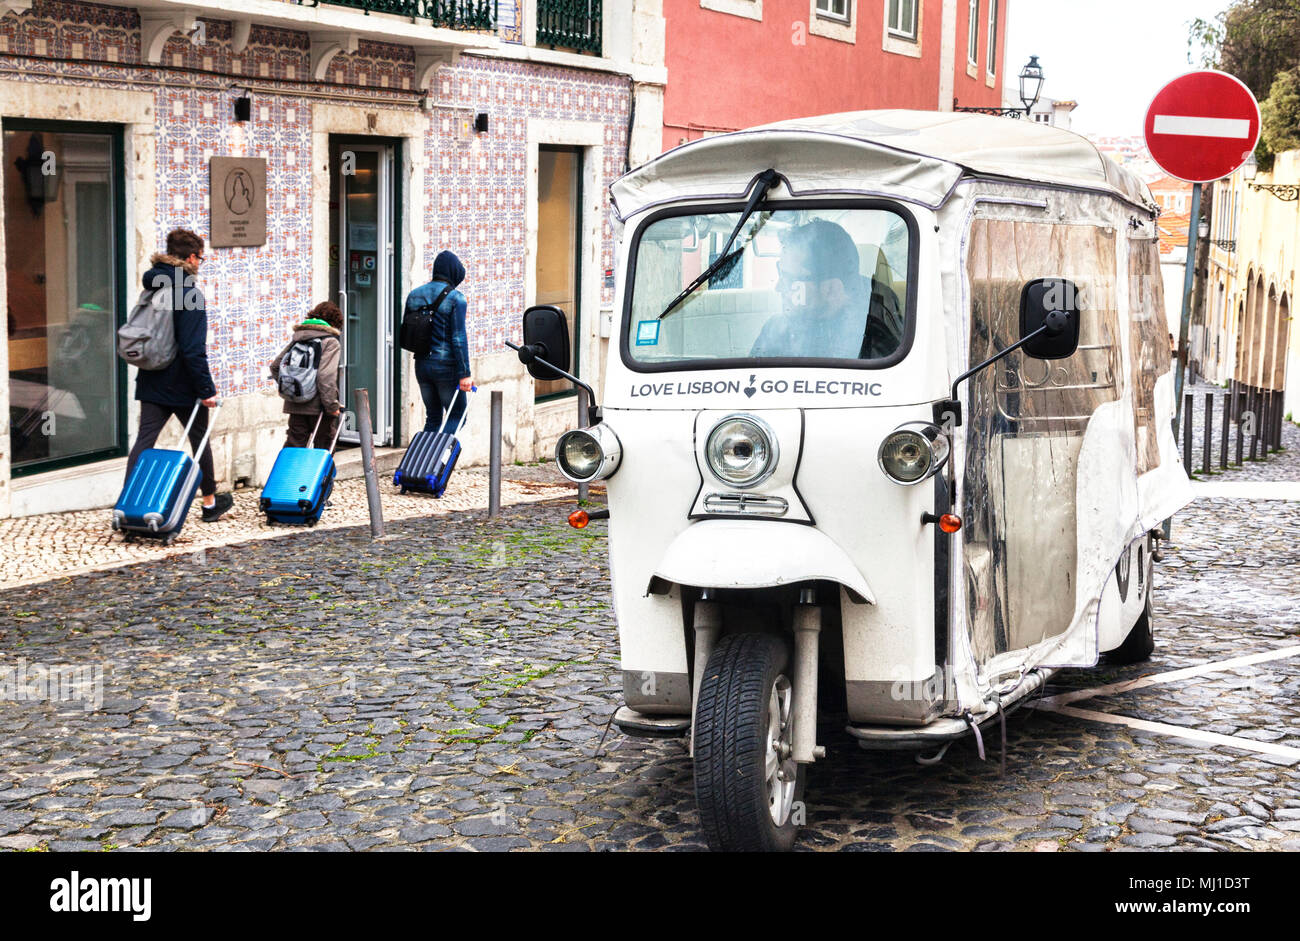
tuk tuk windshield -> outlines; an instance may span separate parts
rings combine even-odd
[[[790,208],[756,213],[745,222],[727,254],[729,260],[683,300],[665,312],[672,301],[718,259],[741,216],[740,211],[671,216],[649,223],[638,239],[627,348],[633,361],[648,365],[758,358],[867,361],[888,359],[898,353],[904,341],[910,283],[908,226],[901,214],[884,208]]]

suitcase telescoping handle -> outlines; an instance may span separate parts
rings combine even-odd
[[[334,441],[329,442],[329,450],[330,454],[334,454],[334,448],[338,446],[338,435],[343,431],[343,413],[339,411],[338,420],[338,425],[334,425]],[[312,428],[312,437],[307,439],[307,446],[311,447],[316,444],[316,435],[321,429],[321,422],[325,420],[325,412],[321,412],[316,418],[316,428]]]
[[[183,432],[182,441],[188,441],[190,429],[197,416],[199,408],[203,407],[203,400],[196,400],[196,403],[187,422]],[[194,450],[194,458],[196,462],[208,443],[213,427],[214,422],[210,421],[206,431],[199,445]],[[222,400],[218,398],[213,408],[218,410],[222,404]]]
[[[341,412],[338,416],[338,421],[333,439],[330,447],[328,450],[330,454],[333,454],[339,438],[343,424],[343,417]],[[313,445],[326,412],[322,411],[318,416],[318,418],[308,442],[309,446]]]

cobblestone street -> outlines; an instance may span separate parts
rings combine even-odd
[[[0,592],[0,645],[29,670],[63,665],[102,669],[102,703],[10,701],[0,706],[0,847],[15,849],[702,849],[688,760],[681,741],[644,741],[611,732],[601,753],[595,750],[619,696],[616,634],[608,595],[604,522],[576,532],[563,523],[571,498],[511,507],[497,520],[472,512],[394,523],[386,540],[372,543],[365,528],[300,533]],[[1242,747],[1218,745],[1026,707],[1007,720],[1006,775],[1000,775],[996,731],[981,762],[971,741],[960,743],[935,767],[919,767],[909,754],[863,753],[831,722],[821,732],[830,755],[810,772],[803,849],[946,850],[1300,849],[1300,734],[1300,658],[1292,655],[1088,698],[1079,707],[1234,738]],[[1057,673],[1047,696],[1300,644],[1300,548],[1296,502],[1200,499],[1174,520],[1173,544],[1157,569],[1156,655],[1148,665]],[[1272,458],[1273,479],[1299,480],[1295,449]],[[1253,750],[1259,744],[1281,746],[1281,755]]]

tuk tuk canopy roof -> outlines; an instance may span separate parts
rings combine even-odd
[[[974,113],[878,110],[799,118],[697,140],[670,150],[613,182],[610,192],[620,221],[666,202],[684,199],[736,199],[745,196],[755,176],[770,167],[780,172],[793,195],[852,194],[891,196],[939,209],[963,176],[983,176],[1086,188],[1111,193],[1136,205],[1155,208],[1145,183],[1100,153],[1092,143],[1073,132],[1034,122]]]

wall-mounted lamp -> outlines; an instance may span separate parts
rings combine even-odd
[[[1210,231],[1210,225],[1206,218],[1202,215],[1200,218],[1198,225],[1198,237],[1205,240],[1208,236]]]
[[[488,130],[488,114],[484,112],[475,113],[473,124],[473,129],[476,134],[486,133]]]
[[[251,120],[251,97],[247,91],[240,97],[235,99],[233,103],[233,120],[237,123],[247,122]]]
[[[1019,93],[1026,115],[1030,113],[1034,104],[1038,101],[1045,76],[1036,55],[1031,55],[1029,60],[1019,74]]]
[[[59,176],[57,162],[53,153],[45,150],[42,136],[38,133],[33,133],[29,139],[26,156],[15,160],[14,165],[19,172],[25,195],[34,214],[40,216],[46,203],[57,201],[58,195]]]

